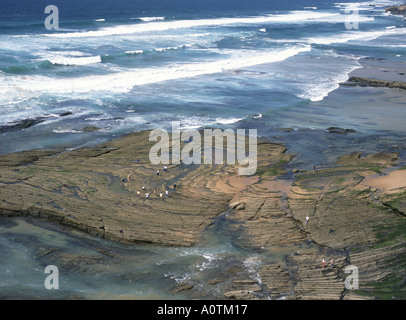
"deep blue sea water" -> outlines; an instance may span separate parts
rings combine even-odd
[[[247,127],[254,118],[257,127],[265,128],[261,134],[272,135],[268,129],[290,126],[297,128],[325,128],[326,122],[315,124],[297,118],[287,122],[276,116],[281,110],[292,109],[308,112],[314,103],[322,101],[342,83],[347,80],[350,72],[360,67],[359,58],[372,56],[379,58],[403,61],[406,54],[406,27],[402,18],[388,15],[383,11],[385,6],[403,2],[386,0],[355,3],[308,0],[281,1],[261,0],[250,1],[212,0],[193,1],[187,0],[165,1],[99,1],[93,0],[53,1],[5,0],[0,5],[0,153],[4,153],[38,147],[67,146],[76,147],[93,143],[135,130],[169,127],[171,121],[180,120],[184,128],[197,128],[207,126]],[[59,8],[59,30],[47,30],[43,22],[48,15],[43,12],[49,3]],[[349,30],[345,25],[354,14],[353,8],[359,9],[358,29]],[[91,134],[80,131],[87,126],[100,127],[100,132]],[[34,120],[22,130],[18,127],[22,120]],[[342,116],[331,121],[341,125]]]
[[[179,120],[184,128],[202,128],[206,126],[229,128],[257,128],[260,134],[284,142],[295,155],[291,167],[311,168],[346,152],[388,150],[393,144],[396,150],[406,150],[406,113],[404,92],[377,88],[339,88],[339,83],[346,81],[350,72],[359,68],[361,58],[373,57],[375,62],[399,62],[399,73],[403,72],[406,50],[406,22],[400,17],[386,14],[384,7],[405,1],[377,0],[350,3],[342,0],[251,0],[151,0],[145,1],[69,0],[1,0],[0,5],[0,154],[33,148],[74,147],[94,144],[131,131],[170,127],[171,121]],[[242,248],[235,243],[234,234],[227,231],[227,221],[220,217],[204,234],[205,242],[194,248],[164,248],[157,246],[124,246],[31,219],[1,219],[0,224],[0,298],[190,298],[186,292],[174,296],[172,289],[178,283],[192,281],[201,298],[224,298],[217,285],[207,286],[207,281],[217,277],[227,277],[227,268],[240,268],[242,277],[258,278],[261,265],[274,260],[277,254],[265,255]],[[45,264],[63,262],[36,258],[38,251],[52,246],[65,262],[60,291],[48,292],[43,285]],[[76,269],[81,256],[101,258],[100,248],[117,253],[117,257],[95,269]],[[59,30],[47,30],[44,25],[46,5],[56,5],[59,10]],[[356,129],[356,133],[345,136],[328,134],[325,129],[331,126]],[[359,9],[358,30],[345,28],[355,9]],[[96,132],[81,132],[87,125],[101,128]]]

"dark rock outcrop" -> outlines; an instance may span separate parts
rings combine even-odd
[[[66,116],[73,115],[73,113],[69,111],[65,112],[62,113],[58,115],[61,117],[65,117]]]
[[[350,77],[348,81],[349,82],[343,83],[343,85],[350,86],[374,87],[384,87],[398,89],[406,90],[406,82],[396,81],[390,81],[374,79],[359,77]]]
[[[352,133],[357,132],[353,129],[345,129],[338,127],[330,127],[326,130],[330,133],[335,133],[343,135],[347,135],[348,133]]]
[[[4,125],[0,126],[0,133],[10,132],[15,131],[26,129],[45,121],[44,118],[40,117],[39,118],[31,119],[24,119],[19,121]]]
[[[390,12],[392,14],[397,15],[401,15],[406,16],[406,3],[405,5],[399,6],[394,6],[386,8],[386,12]]]
[[[87,126],[85,127],[80,131],[85,132],[95,132],[101,129],[99,127],[91,126]]]

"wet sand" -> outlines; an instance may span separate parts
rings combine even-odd
[[[360,62],[363,67],[359,69],[357,69],[350,73],[349,77],[361,77],[381,80],[392,81],[397,81],[406,82],[406,61],[392,61],[369,58],[370,59],[362,59]]]
[[[406,187],[406,170],[394,170],[396,171],[391,171],[386,174],[382,175],[380,174],[370,175],[365,178],[362,183],[363,185],[378,189],[380,192],[387,193],[399,192]]]

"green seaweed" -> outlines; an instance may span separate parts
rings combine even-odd
[[[281,175],[286,174],[286,170],[285,168],[288,162],[289,161],[283,160],[281,160],[276,163],[269,166],[264,167],[257,170],[256,175],[259,175],[260,177],[273,176],[277,176]]]

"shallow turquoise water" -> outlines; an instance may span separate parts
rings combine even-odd
[[[195,298],[202,299],[223,299],[224,288],[237,278],[260,280],[258,272],[262,264],[277,260],[289,250],[271,255],[243,247],[241,239],[228,229],[225,217],[221,215],[216,221],[204,234],[202,243],[194,247],[187,248],[177,247],[166,247],[150,245],[126,245],[92,237],[81,232],[54,225],[49,222],[36,220],[31,218],[5,218],[0,221],[0,249],[0,297],[7,299],[187,299]],[[44,274],[45,266],[54,265],[58,267],[59,275],[59,290],[46,290],[44,283],[49,274]],[[175,294],[174,287],[187,283],[193,283],[193,289]],[[209,280],[222,279],[218,284],[208,284]]]

